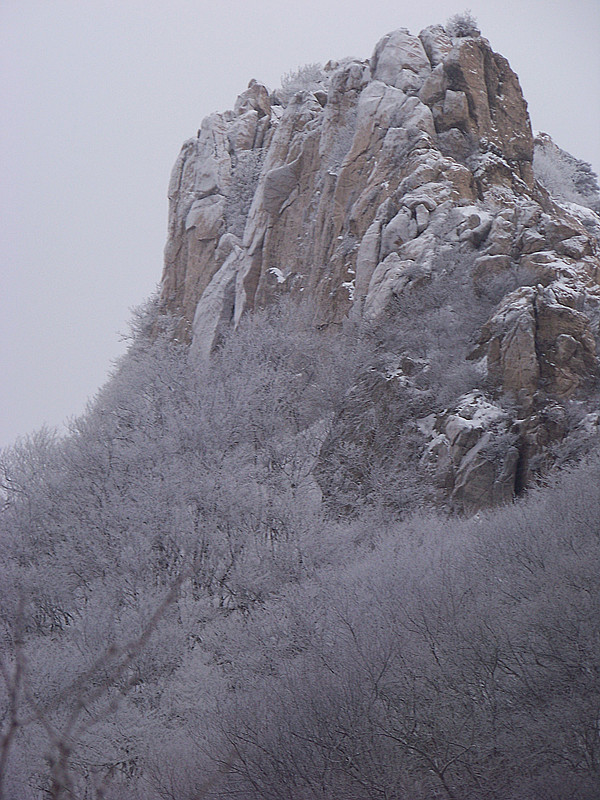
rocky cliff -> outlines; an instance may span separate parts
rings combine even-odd
[[[434,494],[466,512],[510,499],[551,462],[580,447],[598,432],[597,342],[600,313],[600,262],[595,213],[574,203],[558,203],[533,176],[534,141],[527,109],[515,72],[481,35],[451,38],[442,26],[431,26],[415,37],[403,28],[381,38],[370,59],[329,62],[323,70],[297,76],[295,90],[271,92],[253,79],[230,111],[205,118],[197,137],[184,143],[169,186],[170,212],[162,290],[163,304],[182,319],[180,331],[197,354],[207,356],[225,331],[238,323],[243,314],[284,294],[313,299],[317,325],[329,331],[349,316],[359,317],[381,336],[381,360],[332,425],[318,471],[324,492],[332,481],[365,480],[344,457],[340,443],[369,448],[373,432],[362,428],[369,403],[411,411],[389,419],[388,446],[393,449],[400,430],[410,430],[415,472]]]

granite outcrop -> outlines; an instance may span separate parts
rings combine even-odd
[[[471,371],[462,393],[407,423],[421,436],[417,467],[436,497],[467,513],[513,498],[553,459],[564,443],[598,407],[598,329],[600,317],[600,252],[595,211],[555,199],[534,175],[534,137],[519,81],[507,61],[480,35],[451,38],[442,26],[431,26],[416,36],[401,28],[380,39],[370,59],[328,62],[315,82],[286,99],[253,79],[231,110],[205,118],[196,137],[186,142],[175,165],[169,189],[169,226],[161,291],[164,306],[180,318],[179,334],[199,356],[208,357],[224,332],[237,325],[244,314],[272,302],[282,294],[312,298],[317,326],[327,332],[351,315],[381,329],[395,325],[395,360],[411,359],[421,367],[381,377],[423,392],[423,376],[437,364],[439,385],[447,384],[443,369]],[[330,454],[353,415],[351,397],[322,451]],[[447,334],[432,336],[432,325],[449,319]],[[421,352],[409,345],[422,324]],[[318,470],[323,488],[332,479],[324,465]],[[411,328],[403,342],[402,325]]]

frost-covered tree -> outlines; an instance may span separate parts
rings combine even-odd
[[[319,492],[310,474],[324,426],[347,385],[354,345],[332,345],[319,357],[322,339],[307,313],[289,306],[257,315],[225,342],[210,363],[191,363],[188,352],[172,336],[174,326],[153,303],[136,318],[130,349],[103,390],[63,440],[40,432],[4,454],[2,462],[3,511],[0,523],[3,640],[6,726],[0,741],[0,757],[12,768],[11,786],[21,785],[34,770],[54,797],[136,778],[145,768],[145,753],[158,730],[144,720],[149,711],[164,723],[170,709],[161,707],[162,686],[178,671],[187,648],[201,640],[205,626],[221,614],[246,613],[282,583],[297,579],[315,559],[320,541],[310,542],[321,528]],[[100,765],[93,753],[103,752]]]
[[[575,157],[558,147],[548,134],[538,133],[535,139],[533,167],[536,179],[541,183],[553,197],[560,201],[573,203],[587,207],[600,214],[600,189],[597,176],[589,163]]]
[[[473,15],[470,9],[469,9],[451,16],[446,23],[445,30],[450,37],[455,38],[477,37],[481,35],[476,18]]]
[[[281,79],[281,86],[276,93],[277,97],[286,105],[298,91],[307,91],[312,92],[322,88],[326,85],[327,77],[320,63],[310,63],[284,74]]]
[[[136,317],[130,349],[88,410],[62,439],[43,431],[19,443],[0,457],[0,799],[174,800],[305,797],[397,800],[534,798],[592,800],[599,781],[597,617],[600,613],[597,458],[515,505],[468,522],[435,516],[392,518],[383,488],[409,439],[395,440],[392,457],[372,462],[370,503],[345,492],[352,513],[340,519],[325,507],[313,475],[321,446],[374,363],[385,385],[386,355],[401,346],[388,331],[347,328],[330,335],[315,330],[311,309],[286,303],[249,317],[221,342],[211,359],[198,362],[172,336],[175,325],[154,302]],[[389,445],[389,424],[402,416],[399,402],[389,417],[370,421],[378,442]],[[435,326],[423,343],[428,357],[443,345]],[[424,376],[418,391],[434,392],[441,378]],[[419,398],[400,393],[391,399],[417,403]]]
[[[421,518],[385,537],[337,573],[328,570],[269,605],[250,625],[237,626],[229,644],[217,648],[229,652],[224,668],[231,690],[219,706],[217,753],[236,753],[219,796],[249,798],[304,796],[427,800],[432,797],[471,799],[594,797],[600,780],[597,725],[599,653],[594,621],[600,611],[598,493],[591,475],[599,475],[597,459],[526,502],[468,524]]]

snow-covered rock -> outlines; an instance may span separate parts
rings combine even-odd
[[[518,79],[507,62],[480,36],[450,39],[441,26],[432,26],[414,37],[404,28],[382,37],[369,61],[350,59],[328,64],[317,84],[299,90],[284,100],[253,79],[232,110],[205,118],[197,137],[185,143],[174,168],[169,189],[169,229],[162,286],[164,306],[181,317],[180,335],[190,341],[196,353],[208,355],[223,331],[250,310],[270,303],[283,292],[313,299],[319,327],[339,322],[351,312],[379,325],[396,307],[417,309],[438,303],[440,318],[453,319],[453,301],[437,290],[453,273],[456,293],[475,292],[464,321],[471,339],[470,358],[482,365],[482,380],[501,398],[510,399],[519,432],[493,467],[486,466],[489,450],[499,453],[495,429],[510,430],[510,419],[478,422],[476,441],[465,448],[475,435],[457,409],[445,424],[463,431],[452,444],[450,431],[437,430],[436,449],[450,448],[447,486],[457,504],[466,509],[507,498],[550,439],[543,409],[551,402],[564,403],[583,393],[597,371],[596,339],[600,314],[599,220],[593,210],[562,200],[557,204],[535,180],[532,168],[534,139]],[[520,478],[516,482],[513,446],[517,448]]]

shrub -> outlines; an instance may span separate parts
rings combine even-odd
[[[326,80],[326,76],[320,63],[309,63],[295,70],[285,73],[281,79],[281,88],[277,93],[281,100],[286,104],[293,97],[295,93],[302,90],[309,91],[314,91],[320,88]]]
[[[476,37],[481,35],[476,19],[468,8],[463,12],[456,14],[449,18],[445,26],[446,33],[451,37],[455,38]]]

